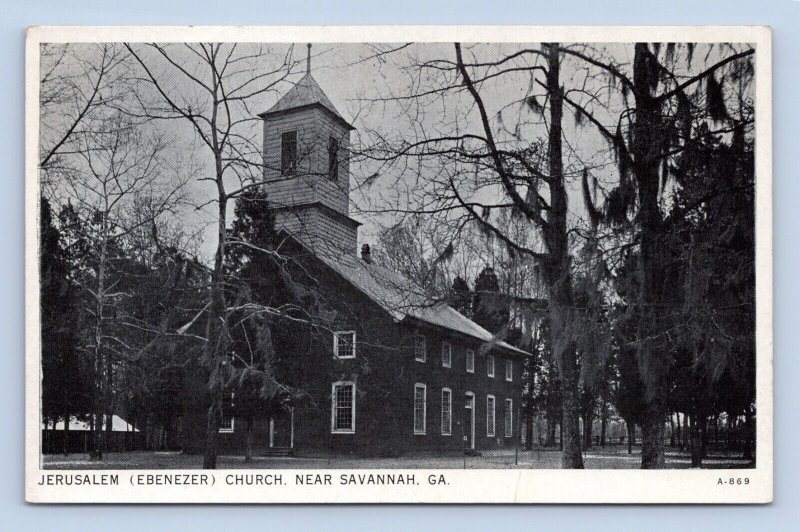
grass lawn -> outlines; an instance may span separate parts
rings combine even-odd
[[[301,456],[297,457],[254,457],[252,462],[246,463],[242,456],[219,456],[217,469],[401,469],[405,468],[420,469],[498,469],[507,468],[552,469],[560,468],[560,452],[552,449],[540,449],[531,451],[488,451],[477,457],[455,455],[439,456],[419,455],[396,458],[358,458],[334,456],[326,457]],[[43,469],[200,469],[202,465],[202,455],[186,455],[179,452],[131,452],[127,453],[107,453],[103,461],[91,461],[86,454],[60,455],[44,455]],[[597,447],[584,451],[585,467],[589,469],[639,469],[641,459],[637,448],[630,456],[624,446]],[[736,469],[753,467],[751,462],[742,459],[738,455],[712,454],[703,461],[703,467],[710,469]],[[666,457],[667,467],[678,469],[691,467],[689,453],[668,448]]]

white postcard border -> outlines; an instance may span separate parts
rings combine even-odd
[[[203,503],[577,503],[768,503],[773,498],[773,470],[772,199],[771,32],[764,26],[390,26],[217,27],[193,26],[91,27],[29,27],[26,40],[25,215],[26,410],[25,425],[26,500],[30,502]],[[492,470],[390,470],[394,473],[415,475],[416,486],[337,485],[341,474],[387,473],[387,470],[265,470],[257,472],[283,475],[285,485],[268,487],[226,486],[226,475],[256,472],[252,470],[134,471],[104,470],[59,472],[41,469],[39,403],[41,382],[39,324],[38,228],[39,46],[41,42],[121,42],[125,41],[192,42],[202,41],[239,42],[630,42],[751,42],[756,44],[756,237],[757,345],[756,368],[757,425],[756,468],[735,470]],[[134,475],[209,473],[214,479],[213,486],[137,486],[130,482]],[[118,475],[119,486],[70,486],[38,485],[44,474]],[[332,474],[332,486],[298,486],[292,482],[296,474]],[[444,475],[447,484],[429,485],[428,476]],[[748,485],[728,485],[728,479],[747,477]]]

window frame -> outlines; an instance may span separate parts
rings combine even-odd
[[[443,387],[441,397],[441,418],[440,431],[442,436],[452,436],[452,419],[453,415],[452,402],[452,390],[447,387]],[[445,432],[445,411],[448,415],[447,420],[447,427]],[[448,401],[445,403],[444,397],[447,392]],[[445,404],[448,406],[447,410],[445,410]]]
[[[496,367],[495,358],[493,354],[487,354],[486,360],[487,366],[487,377],[491,378],[495,378],[495,371]]]
[[[332,181],[338,181],[339,175],[339,157],[338,155],[340,146],[339,144],[339,140],[333,136],[330,136],[328,146],[328,178]]]
[[[280,175],[283,177],[293,177],[297,174],[298,152],[298,139],[299,135],[297,130],[288,130],[281,133],[281,140],[280,144],[281,148],[280,171]],[[291,135],[293,135],[293,157],[292,164],[287,164],[290,162],[287,156],[288,151],[286,147],[288,145],[285,141]]]
[[[414,398],[413,411],[413,431],[414,435],[426,435],[427,421],[427,386],[423,383],[415,383],[414,388],[414,393],[413,400]],[[418,430],[417,423],[417,390],[422,390],[422,428]]]
[[[357,334],[355,330],[344,330],[340,331],[334,331],[333,336],[333,349],[334,357],[342,360],[355,359],[357,355],[356,352],[356,344]],[[352,334],[352,350],[351,348],[352,356],[340,356],[339,351],[339,344],[340,336],[345,334]]]
[[[427,346],[426,337],[421,334],[416,334],[414,337],[414,353],[415,361],[425,363],[427,359]],[[421,340],[421,347],[422,345],[421,354],[421,358],[417,350],[419,340]]]
[[[513,398],[506,398],[504,404],[505,404],[504,417],[504,438],[513,438]]]
[[[354,381],[337,381],[332,383],[331,404],[331,434],[355,434],[356,424],[356,387]],[[350,429],[338,429],[336,428],[337,398],[336,389],[341,386],[349,386],[351,389],[351,425]]]
[[[496,433],[496,399],[494,395],[489,394],[486,398],[486,437],[495,437]],[[491,399],[492,408],[490,410],[489,405]],[[490,424],[490,413],[491,415],[491,427]]]
[[[505,381],[509,382],[513,382],[513,361],[510,359],[505,359],[506,364],[505,365]]]
[[[475,350],[467,348],[465,351],[465,371],[468,373],[475,374]]]
[[[452,368],[452,345],[448,342],[442,342],[441,359],[442,367],[447,368]],[[446,346],[448,355],[447,359],[447,363],[445,363],[445,357],[444,359],[445,351]]]

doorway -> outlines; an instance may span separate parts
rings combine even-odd
[[[463,436],[464,446],[465,450],[475,450],[475,397],[473,392],[466,392],[465,397],[464,409]]]

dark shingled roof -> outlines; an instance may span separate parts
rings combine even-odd
[[[356,256],[348,254],[337,254],[321,252],[316,254],[322,261],[388,312],[398,322],[408,317],[466,335],[495,346],[529,357],[530,353],[517,348],[497,338],[491,333],[454,309],[444,302],[435,300],[414,283],[396,272],[374,264],[368,264]]]
[[[320,105],[330,112],[346,124],[351,127],[349,123],[338,111],[330,100],[310,73],[307,73],[304,77],[295,84],[278,102],[265,112],[258,116],[262,116],[288,111],[293,109],[305,107],[313,105]]]

